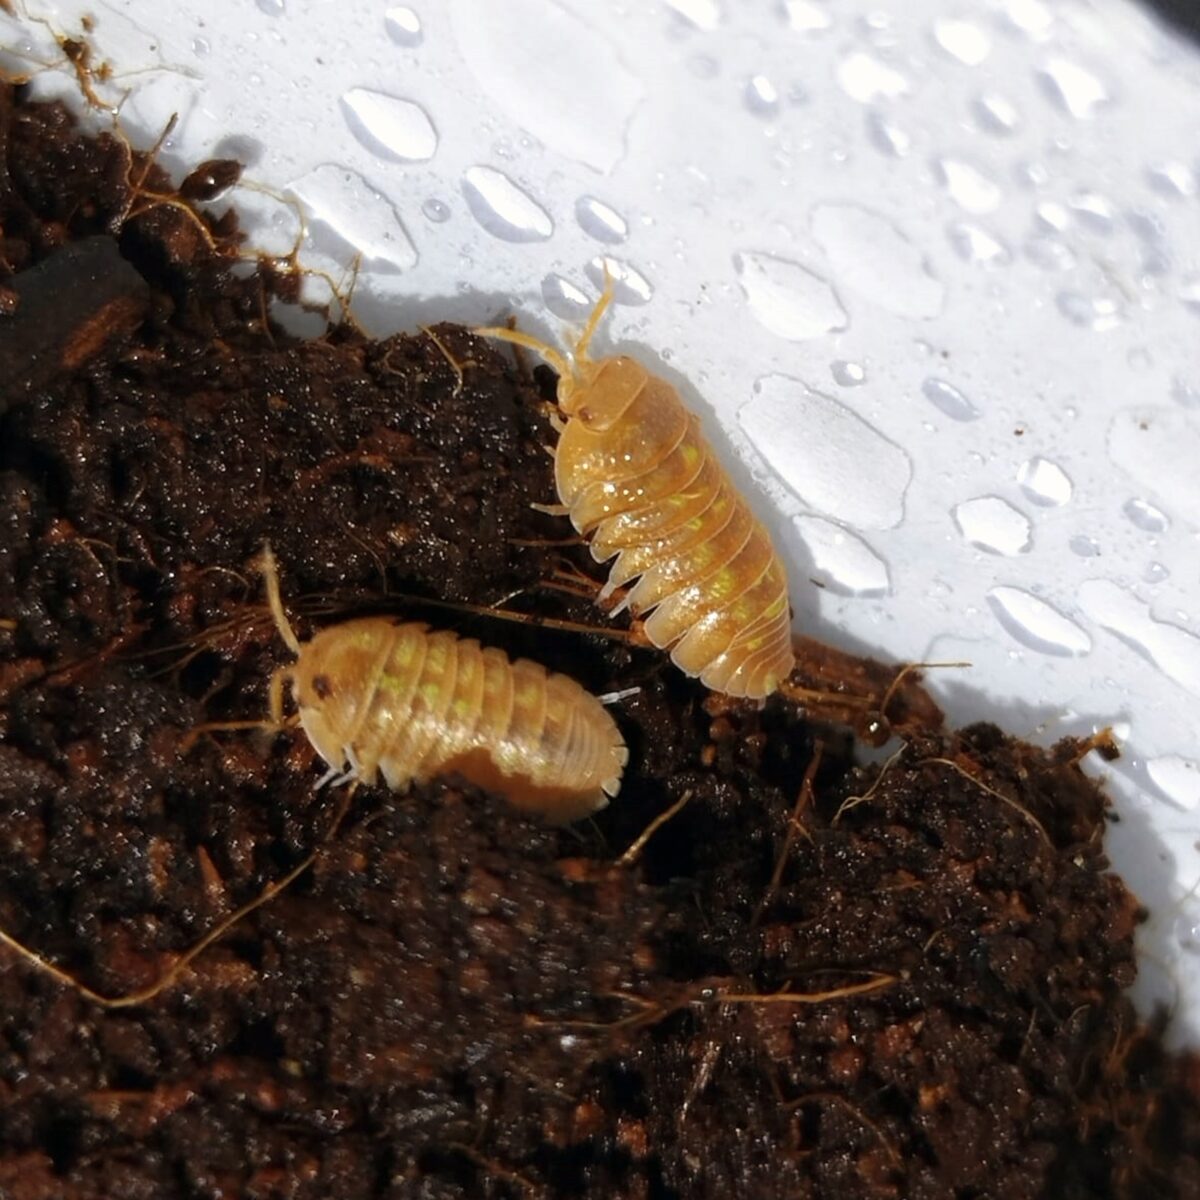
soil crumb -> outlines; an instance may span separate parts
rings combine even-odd
[[[204,201],[237,167],[204,163],[180,187],[114,134],[83,135],[63,107],[0,86],[0,929],[61,974],[0,945],[0,1195],[15,1200],[627,1197],[660,1200],[792,1197],[1047,1200],[1200,1196],[1200,1065],[1168,1056],[1128,1003],[1138,905],[1104,860],[1105,799],[1075,765],[1083,745],[1037,750],[990,726],[914,728],[886,761],[861,766],[853,736],[775,699],[760,710],[711,698],[658,654],[620,640],[587,596],[597,569],[564,522],[530,508],[553,499],[544,374],[527,375],[511,355],[452,326],[372,342],[345,323],[315,341],[292,340],[272,319],[275,304],[296,300],[297,275],[283,263],[244,269],[234,216]],[[254,560],[269,538],[301,636],[349,615],[397,611],[567,671],[596,693],[634,690],[612,708],[632,751],[621,796],[592,823],[552,830],[450,777],[403,797],[360,788],[336,834],[328,834],[345,789],[313,790],[320,768],[298,731],[197,732],[202,724],[263,717],[271,671],[289,659],[267,613]],[[182,953],[317,849],[314,865],[148,995]],[[631,862],[620,857],[655,817],[681,803]],[[499,603],[536,619],[508,622],[476,611]],[[100,1002],[141,990],[147,998],[121,1007]]]

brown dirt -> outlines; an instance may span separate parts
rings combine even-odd
[[[286,657],[264,611],[253,558],[269,537],[303,631],[354,612],[400,610],[571,672],[592,690],[642,689],[614,710],[633,753],[622,796],[591,825],[553,831],[448,778],[404,798],[364,788],[311,870],[204,952],[173,984],[139,1005],[110,1009],[0,946],[0,1195],[16,1200],[104,1198],[615,1197],[1127,1198],[1200,1196],[1200,1069],[1167,1056],[1121,995],[1134,976],[1135,902],[1103,859],[1104,798],[1073,765],[1078,746],[1045,753],[986,727],[916,732],[886,766],[856,766],[851,738],[775,699],[761,711],[716,703],[656,654],[608,638],[429,607],[416,599],[492,604],[603,626],[594,606],[543,586],[563,564],[597,573],[562,523],[528,507],[553,497],[538,390],[503,354],[447,324],[437,335],[467,367],[462,392],[442,351],[424,334],[371,342],[344,326],[315,342],[297,343],[264,320],[269,297],[294,293],[294,279],[277,267],[231,274],[236,226],[138,193],[145,163],[110,136],[82,137],[64,111],[0,86],[0,355],[25,364],[0,383],[0,927],[94,991],[115,996],[151,985],[191,943],[320,844],[341,796],[311,790],[318,769],[299,734],[228,733],[188,739],[198,724],[263,714],[267,676]],[[89,264],[124,259],[124,283],[88,285],[14,339],[11,324],[63,270],[68,245]],[[628,867],[615,860],[652,818],[689,791],[693,797]],[[177,195],[152,165],[141,189]]]

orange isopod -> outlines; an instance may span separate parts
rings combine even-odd
[[[713,690],[733,696],[761,699],[775,692],[795,667],[786,574],[768,533],[733,485],[701,431],[699,419],[684,407],[675,388],[627,355],[590,359],[587,347],[614,293],[610,280],[568,358],[540,340],[503,327],[475,329],[476,334],[516,343],[542,355],[558,373],[559,440],[555,450],[555,483],[564,512],[589,543],[594,560],[603,563],[617,556],[599,599],[636,580],[624,601],[636,616],[650,612],[643,629],[654,646],[669,648],[675,665]]]
[[[449,632],[381,616],[354,619],[322,630],[301,645],[284,614],[273,557],[263,552],[269,603],[281,636],[297,660],[276,672],[271,683],[272,723],[282,724],[283,684],[290,679],[301,726],[330,769],[326,778],[372,784],[380,774],[389,788],[401,791],[439,775],[457,773],[470,783],[505,795],[514,806],[556,822],[573,821],[603,808],[618,791],[629,753],[614,720],[598,699],[571,678],[525,659],[511,660],[501,651]]]

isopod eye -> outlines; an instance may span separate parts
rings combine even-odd
[[[325,700],[332,694],[333,688],[328,676],[321,674],[313,676],[312,683],[314,691],[319,699]]]

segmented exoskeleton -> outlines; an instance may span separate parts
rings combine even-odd
[[[371,785],[380,774],[389,788],[403,790],[437,776],[457,773],[470,783],[505,795],[513,805],[555,821],[571,821],[601,809],[618,791],[628,752],[616,724],[601,702],[573,679],[525,659],[511,660],[501,651],[426,625],[379,616],[355,619],[323,629],[308,642],[300,644],[283,611],[273,560],[265,553],[269,601],[281,635],[296,656],[295,663],[278,671],[271,682],[272,717],[282,722],[283,686],[289,679],[302,728],[334,776]]]
[[[555,481],[559,498],[577,531],[589,539],[592,556],[600,563],[616,558],[599,599],[606,600],[615,589],[633,584],[623,601],[636,616],[647,614],[643,630],[654,646],[669,648],[675,664],[716,692],[759,699],[776,691],[794,667],[786,573],[769,536],[717,460],[700,429],[699,419],[685,408],[673,386],[627,355],[591,359],[587,347],[614,292],[609,282],[568,357],[528,334],[500,327],[475,329],[475,333],[523,345],[545,358],[559,374],[556,402],[562,418],[555,454]]]

